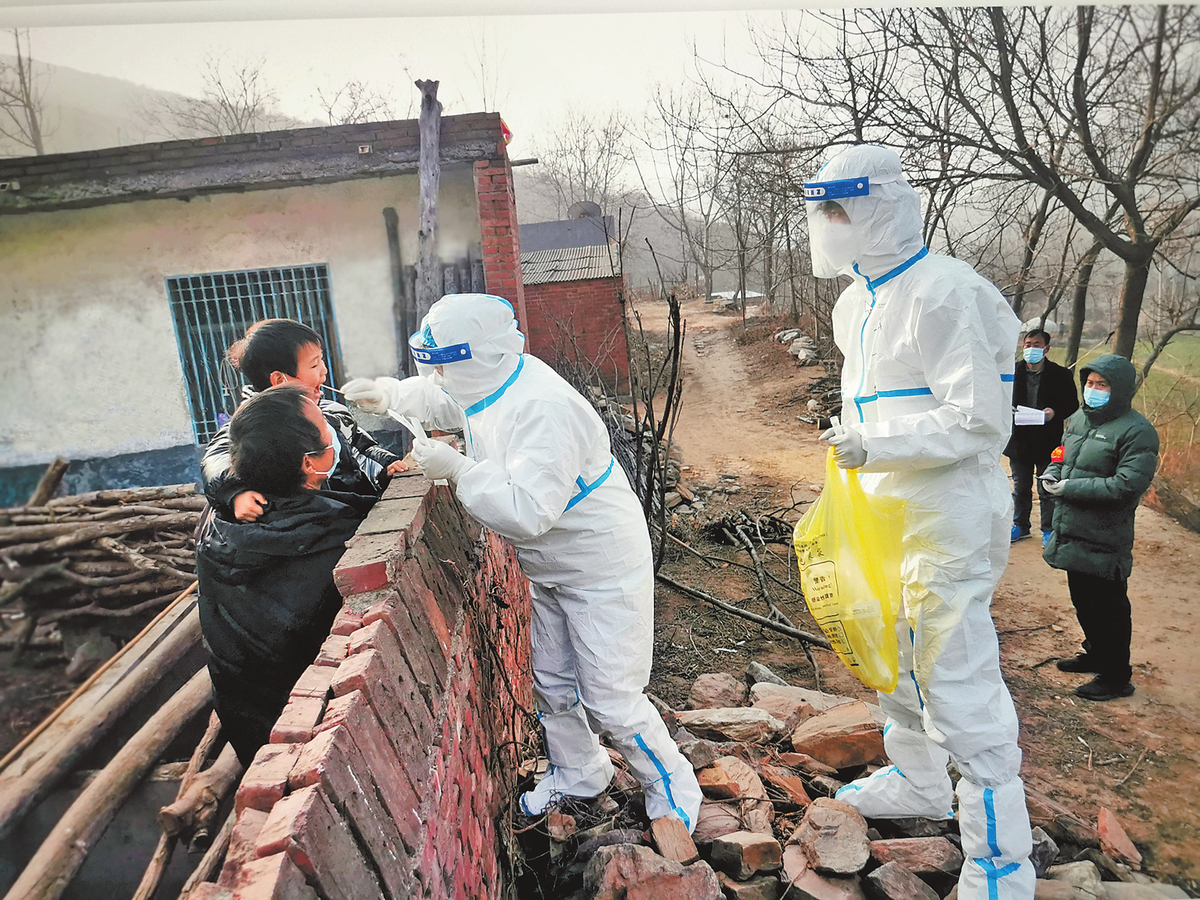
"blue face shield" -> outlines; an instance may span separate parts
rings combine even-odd
[[[423,330],[410,336],[409,342],[410,352],[417,363],[429,366],[436,366],[471,359],[472,355],[469,344],[463,343],[442,347],[438,347],[427,324]]]

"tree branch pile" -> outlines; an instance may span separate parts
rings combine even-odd
[[[195,579],[194,531],[206,501],[191,484],[93,492],[48,500],[42,505],[0,509],[0,607],[19,606],[26,614],[24,634],[31,636],[36,625],[86,616],[121,617],[163,607]]]

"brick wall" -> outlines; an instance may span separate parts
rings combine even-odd
[[[609,278],[552,282],[525,286],[525,295],[528,317],[528,351],[550,363],[563,356],[571,363],[576,352],[598,368],[604,380],[618,389],[627,390],[629,363],[625,332],[623,327],[624,311],[620,301],[620,278]]]
[[[397,477],[351,541],[334,577],[347,602],[314,664],[301,677],[267,744],[246,772],[236,796],[236,822],[225,864],[216,883],[206,885],[192,897],[231,898],[493,898],[500,895],[500,873],[496,821],[508,805],[515,782],[514,748],[521,745],[532,704],[529,679],[529,595],[511,546],[466,516],[448,488],[411,474]]]
[[[511,168],[502,143],[493,159],[475,161],[474,170],[487,292],[507,299],[512,303],[523,331],[530,337],[533,327],[527,320],[526,296],[521,271],[519,236]]]

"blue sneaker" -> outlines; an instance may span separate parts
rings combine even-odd
[[[1044,550],[1049,543],[1052,533],[1052,532],[1042,532],[1042,546]]]
[[[1014,543],[1021,540],[1029,538],[1031,535],[1029,530],[1020,528],[1020,526],[1014,525],[1011,532],[1011,542]]]

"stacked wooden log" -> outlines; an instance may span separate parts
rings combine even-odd
[[[57,622],[86,616],[121,617],[163,608],[194,580],[194,531],[205,503],[193,484],[101,491],[46,500],[40,505],[0,509],[0,607],[18,603],[27,614],[26,630],[30,636],[37,623]]]

